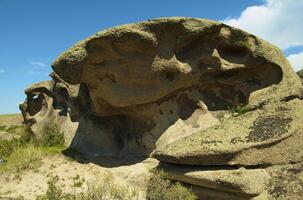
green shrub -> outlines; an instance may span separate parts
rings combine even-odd
[[[32,137],[32,133],[28,127],[27,126],[23,126],[22,128],[22,132],[16,137],[11,140],[0,140],[0,157],[6,158],[12,154],[14,150],[25,146],[30,142]]]
[[[6,130],[6,126],[4,125],[0,125],[0,131],[5,131]]]
[[[82,187],[82,186],[85,181],[85,179],[80,177],[79,173],[78,175],[77,173],[75,177],[73,177],[73,187]]]
[[[14,139],[10,141],[6,140],[1,140],[0,143],[0,158],[5,158],[9,156],[13,151],[13,150],[18,144],[17,145],[17,141],[18,140]]]
[[[165,199],[170,200],[174,199],[175,200],[193,200],[197,199],[197,198],[193,192],[187,188],[182,185],[181,183],[177,182],[171,187],[170,187],[165,196]]]
[[[33,136],[33,134],[30,128],[30,127],[25,125],[24,127],[23,125],[23,128],[21,132],[21,137],[19,139],[20,143],[24,145],[28,143],[32,140]]]
[[[153,174],[148,183],[147,195],[147,199],[150,200],[196,200],[197,198],[191,190],[185,187],[180,183],[178,182],[175,183],[168,179],[166,174],[162,171],[157,170],[153,172]]]
[[[64,134],[60,130],[58,126],[54,123],[50,123],[45,126],[42,135],[40,139],[33,138],[33,134],[28,126],[24,126],[22,130],[18,126],[18,131],[19,137],[16,137],[9,141],[5,140],[0,141],[0,158],[3,158],[8,161],[4,164],[0,165],[0,171],[11,172],[15,173],[15,177],[19,177],[22,172],[27,169],[34,170],[40,166],[41,162],[42,156],[60,152],[64,147]],[[11,129],[12,131],[17,129]]]
[[[27,169],[33,170],[37,169],[40,166],[42,158],[42,150],[37,148],[32,145],[29,145],[25,147],[21,147],[13,151],[13,152],[7,159],[7,163],[2,168],[7,170],[5,171],[9,171],[14,173],[15,177],[19,177],[21,173],[25,170],[29,170]]]
[[[57,180],[58,182],[58,178],[56,175],[55,177],[51,177],[51,178],[48,182],[48,188],[45,194],[37,197],[36,200],[70,200],[75,199],[74,196],[65,194],[64,193],[61,188],[56,186]]]
[[[22,148],[27,147],[25,146],[34,144],[37,147],[64,147],[65,140],[64,137],[64,133],[60,132],[60,129],[57,124],[51,122],[47,124],[44,128],[42,135],[42,137],[38,139],[33,139],[33,134],[28,126],[11,127],[9,130],[11,134],[12,133],[17,129],[19,130],[15,137],[11,140],[1,140],[0,143],[0,157],[7,158],[14,152],[12,151]]]
[[[60,132],[60,128],[59,127],[56,123],[51,122],[47,124],[46,124],[43,130],[42,137],[37,141],[36,141],[39,145],[47,147],[60,146],[64,146],[65,141],[63,132]]]

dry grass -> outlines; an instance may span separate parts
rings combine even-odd
[[[21,114],[1,114],[0,117],[0,125],[21,125],[23,121],[23,118]]]
[[[180,183],[178,182],[172,182],[163,171],[159,170],[155,170],[154,169],[153,174],[148,183],[147,198],[149,200],[196,200],[197,198],[195,194],[188,188],[187,188]]]
[[[138,200],[138,193],[133,190],[122,185],[117,184],[113,182],[113,177],[107,174],[97,183],[92,184],[88,185],[86,192],[72,193],[68,193],[64,192],[61,188],[57,186],[58,178],[57,176],[52,176],[48,182],[48,189],[44,195],[37,197],[37,200],[94,200]]]
[[[0,165],[0,173],[10,173],[14,174],[16,178],[20,179],[22,174],[26,170],[35,170],[42,164],[42,160],[44,156],[49,156],[61,152],[64,148],[64,140],[63,133],[58,132],[58,127],[50,123],[46,128],[47,131],[43,134],[42,138],[38,140],[34,139],[32,134],[28,128],[24,126],[24,130],[20,133],[18,138],[15,138],[9,141],[6,140],[0,141],[0,157],[6,161],[4,164]],[[11,134],[16,129],[11,129]]]

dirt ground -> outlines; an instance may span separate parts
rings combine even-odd
[[[43,159],[43,164],[38,169],[33,171],[31,170],[25,171],[22,175],[20,179],[14,177],[14,174],[0,174],[0,197],[18,197],[22,196],[24,199],[29,200],[35,199],[38,195],[42,195],[46,192],[48,185],[47,183],[51,176],[57,176],[59,186],[65,191],[71,193],[83,191],[91,184],[95,184],[107,177],[113,177],[114,182],[119,185],[130,186],[139,192],[139,196],[144,196],[144,192],[143,190],[149,170],[153,168],[158,163],[152,159],[148,159],[142,162],[133,165],[108,168],[97,165],[92,163],[82,164],[76,161],[73,161],[61,155],[57,155]],[[81,186],[75,184],[75,181],[81,182]]]

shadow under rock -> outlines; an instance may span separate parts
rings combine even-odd
[[[136,164],[141,162],[147,159],[149,157],[147,156],[136,156],[124,157],[104,156],[91,156],[85,155],[81,153],[76,150],[69,147],[61,152],[68,157],[82,164],[92,163],[103,167],[109,167],[109,168],[122,166],[126,166]]]

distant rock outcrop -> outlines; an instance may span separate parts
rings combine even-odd
[[[134,157],[151,155],[161,161],[161,167],[166,171],[171,179],[189,184],[201,198],[220,199],[252,199],[282,196],[303,195],[303,189],[298,187],[295,194],[287,181],[300,182],[300,177],[294,174],[303,173],[301,164],[303,157],[303,123],[302,84],[281,52],[278,48],[253,35],[221,23],[203,19],[181,18],[162,18],[139,23],[120,26],[100,32],[80,42],[60,55],[53,63],[52,80],[34,85],[26,90],[27,100],[20,106],[26,123],[30,124],[34,133],[38,136],[44,125],[50,121],[56,122],[66,134],[67,142],[71,148],[89,157],[110,157],[130,159]],[[280,178],[286,179],[282,184]],[[297,177],[291,180],[291,176]]]

